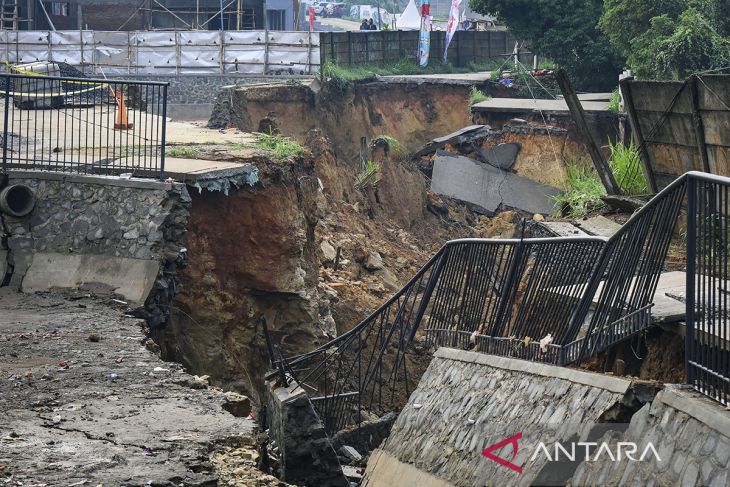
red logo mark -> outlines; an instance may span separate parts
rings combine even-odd
[[[506,445],[511,443],[513,450],[511,461],[516,457],[518,450],[518,445],[517,441],[522,438],[522,433],[519,433],[511,437],[505,439],[486,448],[482,452],[483,456],[496,462],[503,466],[504,466],[513,470],[520,474],[522,473],[522,468],[502,458],[491,453],[492,452],[500,449]]]

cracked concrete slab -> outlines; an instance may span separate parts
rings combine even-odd
[[[106,303],[86,295],[28,295],[4,292],[0,299],[0,411],[0,476],[23,484],[68,485],[148,485],[217,485],[219,478],[210,456],[219,449],[253,444],[255,421],[235,417],[222,408],[227,399],[222,392],[209,389],[184,371],[179,364],[164,362],[151,351],[156,346],[146,339],[140,320],[126,317]]]
[[[560,194],[560,189],[535,182],[529,179],[468,158],[443,151],[437,151],[434,160],[431,187],[433,192],[478,205],[492,214],[502,207],[517,209],[532,213],[552,213],[555,203],[551,197]]]

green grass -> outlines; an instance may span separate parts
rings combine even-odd
[[[619,90],[617,87],[612,93],[609,102],[608,107],[608,111],[614,113],[618,113],[620,110],[620,95]]]
[[[558,205],[558,212],[562,215],[575,218],[583,216],[602,205],[600,197],[607,193],[597,174],[592,168],[579,166],[574,163],[568,163],[566,182],[567,190],[554,198]],[[609,142],[610,158],[608,162],[623,195],[642,195],[648,193],[648,187],[643,172],[640,157],[633,143],[627,147],[618,142],[614,143]]]
[[[200,156],[200,152],[196,149],[192,147],[186,146],[172,146],[166,150],[166,155],[172,157],[184,158],[189,159],[196,159]]]
[[[396,160],[406,160],[409,155],[409,151],[395,138],[391,136],[387,135],[381,135],[374,139],[374,142],[378,140],[378,139],[383,140],[388,144],[388,148],[390,153]]]
[[[566,177],[566,182],[567,190],[563,193],[552,198],[558,203],[558,214],[574,218],[582,216],[590,212],[601,205],[600,197],[607,193],[596,173],[590,168],[581,166],[573,162],[569,162],[567,166]]]
[[[362,188],[370,185],[374,186],[379,180],[380,165],[370,160],[367,160],[365,168],[357,175],[355,182],[355,188]]]
[[[277,134],[262,134],[256,134],[256,140],[252,146],[257,149],[263,150],[270,153],[278,162],[283,162],[291,158],[303,155],[304,149],[299,143],[285,136]]]
[[[648,193],[648,186],[643,172],[641,159],[637,150],[633,142],[627,147],[619,142],[613,143],[609,141],[610,158],[609,163],[615,178],[623,194],[630,195],[640,195]]]
[[[470,91],[469,98],[469,107],[477,103],[483,102],[491,99],[491,97],[487,95],[478,89],[474,86],[472,86]]]

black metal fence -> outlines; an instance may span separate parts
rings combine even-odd
[[[2,169],[26,169],[77,173],[108,174],[131,173],[135,176],[164,178],[166,122],[167,83],[58,77],[18,74],[1,74],[3,108]]]
[[[416,62],[419,43],[419,31],[354,31],[350,32],[320,32],[320,59],[322,63],[329,61],[342,65],[362,65],[395,62],[406,59]],[[456,66],[466,66],[472,63],[482,63],[495,59],[503,59],[514,51],[515,38],[508,31],[456,31],[449,46],[448,57],[449,62]],[[432,31],[431,37],[430,60],[442,60],[445,43],[445,31]],[[523,48],[519,55],[522,62],[532,64],[532,53]]]
[[[686,364],[687,382],[703,393],[725,405],[730,404],[730,320],[728,316],[728,303],[730,296],[728,280],[730,245],[730,178],[709,175],[704,173],[690,173],[688,182],[687,269]]]
[[[397,294],[351,331],[314,351],[285,361],[289,373],[309,394],[316,397],[314,404],[330,434],[347,425],[359,423],[364,414],[381,414],[402,407],[418,379],[412,372],[422,354],[412,354],[417,329],[423,328],[427,345],[459,348],[561,365],[577,362],[631,337],[650,326],[650,310],[663,264],[686,193],[686,178],[682,178],[666,188],[639,211],[610,239],[600,237],[493,240],[469,239],[448,242]]]

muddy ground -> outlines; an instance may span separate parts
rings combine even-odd
[[[257,470],[254,443],[255,422],[245,417],[236,417],[223,407],[247,414],[247,399],[209,388],[205,381],[190,375],[180,365],[164,362],[156,355],[154,343],[148,340],[140,319],[123,316],[124,307],[112,301],[83,294],[55,294],[27,295],[7,292],[6,287],[1,296],[0,335],[0,484],[5,485],[68,486],[77,485],[178,485],[195,486],[210,485],[279,486],[279,481]]]

